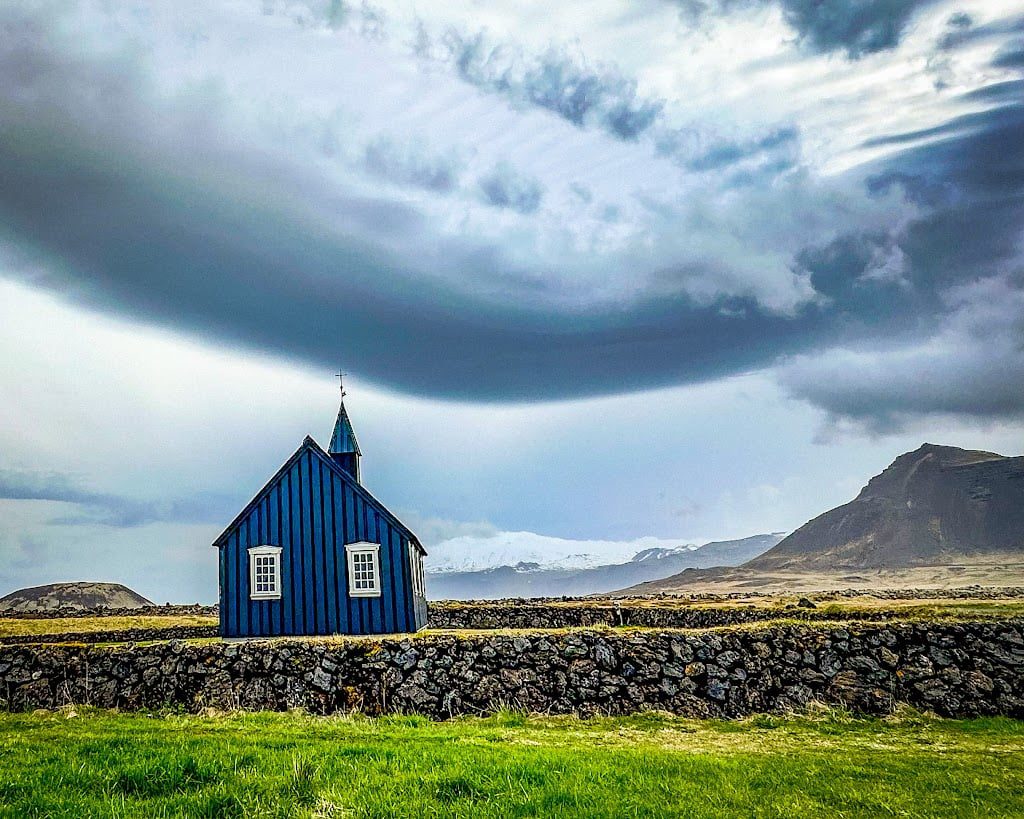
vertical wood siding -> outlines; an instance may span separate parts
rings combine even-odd
[[[245,515],[219,540],[220,603],[221,634],[228,637],[290,635],[388,633],[415,631],[426,624],[426,603],[411,591],[408,533],[394,524],[391,516],[330,465],[312,448],[304,446],[254,501]],[[345,544],[361,541],[379,543],[382,593],[378,598],[349,598]],[[250,600],[248,547],[260,545],[281,546],[281,600]]]

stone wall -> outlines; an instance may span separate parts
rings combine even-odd
[[[22,645],[46,643],[118,643],[181,639],[210,638],[219,636],[219,627],[215,625],[203,626],[174,626],[151,628],[138,628],[83,632],[66,632],[30,635],[14,635],[0,637],[0,645]]]
[[[22,619],[88,618],[99,617],[183,616],[188,615],[217,617],[219,610],[218,605],[184,604],[167,604],[127,608],[117,608],[102,606],[90,608],[72,607],[63,607],[23,611],[0,609],[0,617]]]
[[[469,604],[453,603],[431,603],[428,615],[428,628],[439,629],[565,628],[600,625],[657,628],[707,628],[763,622],[783,618],[815,621],[843,619],[875,622],[898,618],[897,611],[879,609],[873,610],[845,611],[840,614],[817,609],[816,603],[802,597],[801,603],[780,607],[731,606],[720,608],[701,608],[683,605],[671,606],[619,605],[600,603],[563,605],[544,603],[521,603],[517,605],[477,602]]]
[[[719,631],[586,631],[508,635],[426,635],[405,639],[292,640],[188,645],[181,642],[114,648],[61,646],[0,648],[0,706],[16,710],[80,703],[129,709],[158,707],[276,709],[302,707],[317,713],[357,710],[367,713],[416,712],[434,717],[486,713],[504,707],[556,713],[626,713],[658,708],[689,716],[733,716],[798,708],[813,700],[845,705],[859,712],[885,713],[901,702],[954,717],[996,713],[1024,718],[1024,618],[994,622],[833,626],[771,626]]]
[[[685,605],[697,602],[732,602],[756,599],[778,598],[786,595],[776,592],[764,592],[753,590],[739,592],[717,593],[702,592],[680,593],[660,593],[644,595],[618,596],[611,594],[570,597],[545,597],[469,600],[457,601],[431,600],[431,605],[488,605],[517,606],[527,604],[555,604],[574,603],[595,604],[617,600],[624,601],[644,600],[653,602]],[[806,597],[817,602],[823,602],[864,597],[891,600],[1000,599],[1024,597],[1024,586],[990,586],[972,585],[958,588],[884,588],[876,589],[856,588],[811,592],[807,592]]]
[[[879,622],[898,618],[898,612],[880,609],[845,612],[841,614],[796,604],[781,608],[731,607],[727,608],[661,607],[597,604],[524,604],[512,607],[486,603],[460,604],[431,604],[428,613],[428,629],[547,629],[604,626],[616,627],[625,626],[653,628],[707,628],[758,623],[784,618],[813,622],[833,620]],[[0,645],[79,642],[100,643],[181,639],[219,636],[219,626],[176,626],[80,632],[58,632],[28,636],[0,637]]]

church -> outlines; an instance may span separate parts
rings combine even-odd
[[[415,535],[360,483],[360,450],[344,403],[345,389],[327,452],[309,436],[214,542],[219,552],[220,632],[228,638],[414,632],[425,627],[427,611],[423,564],[425,551]]]

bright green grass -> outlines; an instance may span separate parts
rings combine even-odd
[[[299,714],[243,714],[207,717],[123,715],[84,709],[71,718],[69,712],[0,716],[0,817],[170,816],[657,817],[1024,816],[1024,723],[1003,719],[946,721],[909,714],[892,720],[853,719],[832,712],[815,719],[759,717],[739,722],[706,722],[652,715],[587,721],[510,715],[435,723],[419,717],[367,718],[316,718]]]

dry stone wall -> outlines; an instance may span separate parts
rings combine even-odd
[[[174,626],[150,628],[137,628],[83,632],[66,632],[32,635],[12,635],[0,637],[0,645],[23,645],[45,643],[119,643],[179,639],[212,638],[219,636],[219,627],[215,625],[201,626]]]
[[[504,707],[555,713],[627,713],[659,708],[683,715],[732,717],[800,708],[813,700],[844,705],[862,713],[886,713],[900,702],[957,717],[990,714],[1024,717],[1024,618],[991,622],[836,626],[789,625],[715,631],[585,631],[507,635],[425,635],[404,639],[291,640],[190,645],[180,642],[115,648],[61,646],[0,648],[0,706],[14,710],[82,703],[133,710],[164,707],[274,709],[300,707],[319,713],[358,710],[366,713],[415,712],[435,717],[485,713]]]
[[[448,603],[430,604],[427,627],[434,629],[494,629],[565,628],[593,626],[627,626],[651,628],[706,628],[764,622],[783,618],[813,621],[848,619],[875,622],[899,617],[898,613],[890,610],[865,610],[837,613],[819,609],[812,601],[803,598],[801,603],[776,608],[748,606],[744,607],[703,608],[683,605],[668,606],[578,604],[567,605],[530,603],[517,605],[477,602],[470,604]]]
[[[0,618],[33,619],[116,617],[169,616],[181,616],[188,615],[217,617],[219,610],[218,605],[184,604],[167,604],[127,608],[101,606],[89,608],[68,606],[26,611],[7,609],[0,609]]]

